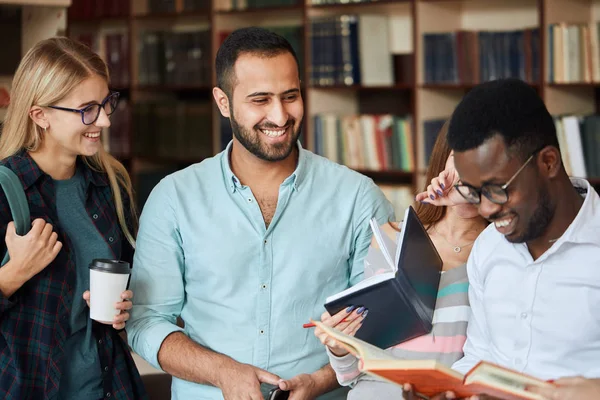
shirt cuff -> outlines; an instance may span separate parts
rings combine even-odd
[[[185,332],[182,328],[169,322],[161,322],[145,330],[144,335],[146,339],[144,342],[144,346],[140,355],[148,361],[152,366],[161,371],[165,372],[161,367],[158,361],[158,353],[163,342],[168,335],[175,332]]]
[[[355,356],[350,353],[340,357],[332,353],[328,347],[326,347],[326,351],[330,361],[332,368],[337,371],[344,370],[351,368],[356,368],[356,364],[358,360]]]

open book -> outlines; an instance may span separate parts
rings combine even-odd
[[[326,299],[325,307],[331,316],[351,305],[368,308],[368,315],[355,337],[382,348],[387,348],[407,340],[429,333],[431,328],[442,268],[442,261],[434,245],[413,208],[409,206],[406,210],[397,243],[382,232],[376,220],[371,219],[371,228],[380,250],[370,249],[371,262],[379,262],[384,265],[375,268],[389,271],[368,278],[349,288]]]
[[[319,322],[313,322],[336,340],[352,354],[359,359],[359,368],[361,372],[374,376],[401,386],[410,382],[416,392],[427,398],[449,390],[454,392],[459,399],[480,394],[486,394],[503,400],[543,400],[541,396],[524,390],[526,386],[552,386],[552,384],[534,377],[484,361],[480,362],[466,374],[464,375],[434,360],[409,360],[397,359],[387,352],[379,348]]]

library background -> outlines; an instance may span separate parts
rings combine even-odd
[[[4,36],[20,38],[6,43],[0,67],[0,121],[5,113],[2,100],[10,90],[10,78],[22,54],[37,40],[61,33],[86,43],[106,60],[111,72],[113,89],[121,93],[120,105],[103,137],[105,148],[123,162],[133,176],[140,210],[153,187],[163,176],[221,152],[232,136],[228,121],[220,116],[210,94],[215,81],[213,62],[218,46],[233,29],[246,26],[264,26],[280,33],[290,41],[299,55],[306,118],[301,138],[304,147],[373,178],[401,214],[425,183],[424,175],[431,149],[439,130],[463,95],[477,83],[500,77],[519,77],[538,89],[555,119],[565,163],[570,174],[590,179],[596,188],[600,186],[600,118],[596,115],[600,82],[600,27],[600,0],[169,0],[0,0],[0,29]]]
[[[210,94],[215,81],[213,61],[219,45],[233,29],[246,26],[265,26],[280,33],[290,41],[300,57],[306,118],[301,140],[304,147],[373,178],[401,215],[417,191],[425,186],[424,175],[431,149],[439,130],[463,95],[477,83],[500,77],[519,77],[538,90],[554,117],[568,174],[588,178],[596,188],[600,188],[600,122],[598,102],[600,83],[600,0],[181,0],[0,0],[0,34],[5,38],[0,63],[0,122],[5,116],[12,76],[22,55],[39,39],[64,34],[88,44],[108,62],[112,77],[112,88],[122,93],[119,107],[103,137],[105,148],[123,162],[132,175],[140,209],[153,187],[163,176],[221,152],[232,136],[228,121],[221,118]],[[168,385],[153,386],[150,391],[157,398],[168,398]],[[157,373],[138,358],[143,373]]]

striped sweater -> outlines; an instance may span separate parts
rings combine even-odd
[[[436,305],[433,318],[433,328],[431,333],[410,340],[388,349],[391,354],[400,359],[435,359],[444,364],[450,366],[463,356],[462,350],[466,339],[466,332],[470,311],[468,299],[468,281],[466,269],[466,263],[460,266],[444,272],[441,277]],[[358,366],[358,359],[350,354],[342,357],[337,357],[327,350],[331,364],[336,373],[338,382],[343,386],[348,386],[352,387],[347,399],[375,399],[402,398],[402,391],[400,386],[395,385],[381,381],[375,377],[360,373]]]

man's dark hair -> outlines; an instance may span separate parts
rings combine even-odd
[[[288,52],[292,54],[299,69],[298,59],[294,49],[288,41],[280,35],[263,28],[255,27],[248,27],[236,30],[227,37],[218,50],[215,63],[217,81],[217,85],[231,99],[233,88],[235,84],[234,66],[239,56],[248,53],[263,57],[273,57]]]
[[[453,113],[450,122],[447,136],[450,147],[454,150],[460,152],[477,148],[490,138],[497,134],[503,138],[506,146],[512,156],[526,159],[531,153],[549,145],[559,148],[555,125],[553,119],[536,90],[526,83],[520,80],[511,78],[491,81],[478,85],[465,95]]]

